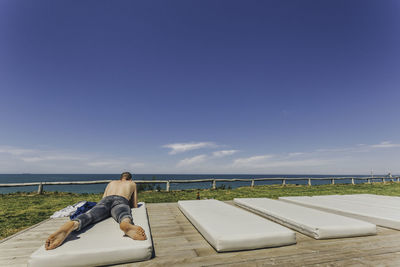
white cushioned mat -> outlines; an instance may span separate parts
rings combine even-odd
[[[288,202],[314,208],[321,210],[330,212],[370,222],[377,225],[399,230],[400,230],[400,214],[399,209],[390,207],[390,204],[386,207],[374,205],[369,205],[365,203],[353,202],[344,199],[338,196],[333,196],[329,197],[325,196],[315,196],[311,197],[305,196],[300,197],[281,197],[278,199]]]
[[[217,200],[191,200],[187,201],[178,201],[179,208],[188,219],[203,236],[218,252],[244,250],[287,245],[296,243],[295,232],[287,228],[244,210]]]
[[[332,199],[338,199],[354,203],[362,204],[363,205],[381,207],[393,209],[399,210],[397,211],[400,212],[400,198],[398,197],[385,196],[381,195],[365,194],[355,194],[353,195],[335,195],[319,196],[317,197]]]
[[[338,238],[371,235],[376,234],[376,225],[370,223],[347,217],[318,210],[267,198],[234,198],[235,205],[236,204],[271,220],[279,223],[316,239]]]
[[[132,213],[135,225],[141,226],[145,231],[147,238],[145,241],[134,240],[127,236],[120,230],[119,225],[114,219],[110,217],[96,224],[87,227],[80,232],[73,232],[61,246],[52,250],[45,250],[44,245],[34,252],[30,257],[28,264],[29,267],[45,267],[82,266],[94,266],[114,264],[141,261],[150,259],[152,255],[152,243],[145,204],[139,202],[140,208],[132,209]]]

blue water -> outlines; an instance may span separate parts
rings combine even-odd
[[[211,178],[220,179],[230,179],[237,178],[250,180],[247,182],[217,182],[217,187],[222,186],[234,188],[245,186],[249,186],[252,178],[261,178],[284,177],[290,178],[315,177],[342,177],[347,176],[357,177],[357,175],[338,175],[334,176],[330,175],[214,175],[210,174],[204,175],[160,174],[135,174],[133,179],[142,180],[175,180],[198,179],[207,179]],[[0,183],[16,183],[39,182],[62,181],[87,181],[96,180],[119,179],[119,174],[0,174]],[[104,191],[106,184],[95,184],[93,185],[48,185],[44,186],[44,191],[57,191],[81,193],[100,193]],[[171,190],[186,189],[199,189],[210,188],[210,183],[187,183],[185,184],[171,183]],[[37,186],[28,186],[26,187],[0,187],[0,193],[23,192],[37,191]],[[256,181],[256,185],[275,184],[280,184],[282,181]],[[302,181],[287,181],[287,184],[307,184],[306,180]],[[322,181],[317,181],[313,180],[312,184],[329,184],[330,180]],[[350,179],[346,180],[336,180],[335,183],[351,183]],[[165,189],[165,184],[160,184],[161,189]],[[356,180],[355,183],[363,183]]]

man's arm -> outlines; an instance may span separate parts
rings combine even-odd
[[[107,197],[107,191],[109,187],[110,183],[109,183],[106,188],[103,194],[103,199],[106,195]]]
[[[130,201],[131,199],[131,207],[136,208],[137,208],[138,205],[136,204],[138,203],[137,198],[137,190],[136,183],[133,182],[133,187],[134,187],[132,195]]]

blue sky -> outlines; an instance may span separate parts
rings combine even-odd
[[[19,1],[3,0],[0,4],[0,173],[117,173],[125,169],[138,173],[251,173],[368,174],[372,168],[377,173],[400,173],[400,107],[400,3],[396,1],[341,0],[329,1],[99,1]]]

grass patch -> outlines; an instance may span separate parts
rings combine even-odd
[[[365,193],[387,195],[400,196],[400,183],[387,182],[387,183],[358,184],[354,185],[345,184],[308,186],[302,185],[288,185],[284,186],[276,185],[267,185],[251,187],[242,187],[234,189],[224,189],[180,190],[168,192],[162,191],[149,191],[139,192],[139,201],[150,203],[175,202],[179,200],[187,200],[196,199],[197,192],[199,192],[201,199],[208,198],[212,198],[220,200],[232,200],[233,198],[248,197],[260,197],[277,198],[281,196],[304,196],[338,194],[356,194]],[[4,238],[46,219],[56,211],[83,200],[99,202],[103,194],[80,194],[60,192],[46,192],[40,196],[35,193],[22,193],[0,194],[0,239]]]

